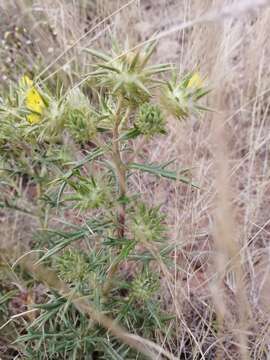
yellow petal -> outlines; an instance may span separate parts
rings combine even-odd
[[[28,110],[33,112],[33,114],[31,114],[27,115],[27,120],[31,123],[38,123],[41,119],[41,115],[44,109],[45,105],[43,100],[41,96],[37,90],[33,85],[33,81],[27,76],[25,74],[20,80],[20,85],[25,88],[25,105],[27,109]]]
[[[26,96],[25,100],[26,106],[27,109],[33,112],[33,114],[31,114],[27,115],[27,120],[31,123],[38,123],[41,119],[41,115],[44,109],[44,102],[38,91],[33,87],[26,91]]]
[[[201,77],[199,73],[200,72],[195,72],[190,79],[187,86],[189,88],[199,88],[203,87],[203,82]]]
[[[38,92],[34,87],[33,87],[28,90],[27,89],[25,100],[26,105],[27,109],[41,114],[44,107],[44,103],[42,98]]]

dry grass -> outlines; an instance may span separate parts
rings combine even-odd
[[[185,0],[179,1],[149,0],[135,1],[84,36],[100,20],[121,7],[121,1],[98,0],[96,8],[85,10],[86,1],[59,1],[36,1],[32,8],[26,8],[23,0],[9,4],[5,1],[0,2],[0,8],[4,13],[0,28],[24,24],[29,30],[30,38],[34,43],[28,48],[22,47],[19,51],[19,61],[27,59],[26,67],[35,71],[35,60],[33,52],[39,57],[47,76],[57,71],[65,81],[76,83],[87,70],[85,59],[81,54],[81,48],[91,45],[107,47],[109,33],[125,40],[128,33],[130,46],[134,46],[146,40],[156,31],[181,28],[182,21],[192,20],[213,9],[218,11],[226,5],[228,9],[233,9],[233,17],[222,15],[216,21],[203,23],[174,32],[160,39],[156,56],[161,60],[176,62],[180,70],[199,68],[213,89],[208,103],[215,111],[207,115],[205,119],[180,123],[170,119],[170,132],[167,138],[154,141],[146,150],[153,161],[165,161],[174,158],[180,166],[192,168],[194,180],[201,186],[199,191],[180,185],[169,185],[164,181],[154,181],[147,176],[136,176],[133,186],[143,193],[150,202],[163,203],[164,211],[169,214],[171,241],[175,246],[173,271],[163,268],[164,286],[163,298],[167,308],[173,309],[177,319],[170,324],[176,333],[171,343],[157,335],[156,342],[170,350],[180,359],[267,359],[270,351],[269,314],[270,310],[269,245],[270,223],[268,197],[270,193],[269,170],[269,93],[270,87],[269,54],[270,11],[267,7],[243,13],[235,1],[215,0]],[[5,64],[2,76],[15,78],[26,69],[17,66],[15,53],[14,73],[10,64]],[[7,49],[2,46],[0,56],[5,59]],[[41,17],[49,24],[39,27]],[[58,36],[50,35],[50,25]],[[2,235],[1,242],[10,234],[6,228],[6,235]],[[53,60],[60,54],[65,54],[57,61]],[[17,223],[14,218],[13,231]]]

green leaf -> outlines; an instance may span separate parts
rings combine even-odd
[[[203,97],[210,93],[212,91],[209,89],[207,90],[201,89],[197,91],[196,96],[196,100],[198,100]]]
[[[136,163],[132,163],[127,166],[131,169],[138,170],[152,174],[158,176],[166,178],[177,181],[180,181],[184,183],[193,186],[191,187],[199,188],[199,187],[191,182],[189,178],[179,175],[183,172],[179,172],[167,170],[164,169],[164,166],[160,166],[145,164]],[[188,171],[185,168],[184,172]]]
[[[61,185],[59,191],[57,195],[56,203],[56,207],[59,208],[59,203],[60,205],[61,198],[65,189],[67,185],[67,183],[65,180]]]
[[[119,262],[127,258],[132,250],[133,250],[136,244],[136,241],[131,241],[125,245],[121,251],[121,252],[117,257],[115,261],[118,262]]]
[[[151,94],[144,84],[139,80],[136,80],[135,78],[134,82],[139,89],[141,89],[141,91],[145,93],[150,97],[151,97]]]
[[[18,290],[13,290],[9,291],[5,294],[1,296],[0,297],[0,305],[1,305],[13,298],[18,292]]]
[[[140,135],[141,135],[141,133],[138,128],[134,127],[135,128],[130,129],[126,132],[124,133],[120,136],[120,140],[125,140],[123,141],[127,140],[134,139]]]
[[[119,74],[120,72],[118,69],[112,66],[105,64],[98,64],[98,66],[107,70],[115,72]]]
[[[152,41],[154,42],[150,42],[149,45],[146,46],[145,52],[146,54],[142,63],[142,67],[144,67],[147,63],[151,57],[156,48],[157,42],[158,41]]]
[[[106,355],[106,359],[117,360],[125,360],[126,358],[126,354],[128,353],[129,349],[123,350],[126,348],[122,345],[118,348],[120,349],[115,350],[112,346],[112,342],[110,341],[106,341],[105,339],[101,342],[100,343],[101,345],[103,350]],[[120,353],[124,353],[122,354],[120,356]],[[123,348],[122,352],[121,349],[121,348]],[[123,354],[123,358],[122,356]]]
[[[152,75],[160,73],[171,70],[172,66],[169,64],[162,64],[158,65],[154,65],[147,68],[147,70],[145,70],[145,74],[150,75]]]
[[[86,234],[82,231],[77,233],[72,236],[72,235],[63,241],[63,240],[51,249],[36,262],[36,264],[38,264],[47,259],[56,253],[60,251],[70,244],[74,241],[78,240],[84,237],[85,235]]]
[[[109,62],[111,59],[112,58],[108,55],[102,52],[96,51],[98,50],[90,49],[85,49],[87,48],[83,49],[83,51],[84,51],[91,54],[92,55],[98,58],[107,62]]]
[[[38,260],[36,264],[37,264],[47,259],[56,253],[62,250],[73,242],[82,239],[86,236],[93,236],[99,233],[109,225],[112,223],[108,222],[109,221],[101,223],[96,221],[89,221],[85,227],[78,231],[69,232],[59,231],[53,229],[49,229],[45,231],[54,235],[55,235],[59,238],[58,243]]]
[[[134,70],[138,62],[140,54],[140,51],[137,51],[136,54],[133,59],[129,69],[130,71]]]
[[[73,165],[72,169],[70,170],[59,178],[56,179],[51,182],[50,184],[56,183],[60,181],[64,181],[65,182],[71,177],[75,174],[75,172],[85,164],[93,161],[104,154],[105,152],[105,147],[103,148],[98,148],[86,156],[85,157],[85,158],[77,162],[75,162],[64,164],[67,165]],[[62,192],[61,191],[60,196],[58,194],[58,203],[60,200],[60,198],[62,194]]]

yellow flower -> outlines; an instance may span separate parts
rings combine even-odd
[[[32,113],[28,115],[27,114],[27,119],[31,124],[35,124],[39,122],[40,122],[41,118],[45,105],[43,100],[41,96],[37,90],[33,85],[33,81],[27,76],[23,76],[20,81],[20,85],[25,89],[25,103],[27,110],[31,111]]]
[[[203,87],[203,81],[199,73],[200,72],[195,72],[190,79],[187,86],[189,88],[199,88]]]

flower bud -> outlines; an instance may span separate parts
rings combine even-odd
[[[71,282],[75,283],[84,281],[89,274],[89,270],[90,268],[86,258],[85,254],[80,251],[76,249],[70,249],[65,251],[63,255],[58,258],[56,266],[59,272],[60,278],[67,282]]]
[[[131,294],[134,299],[141,301],[145,301],[149,300],[154,296],[157,291],[159,287],[158,277],[153,274],[148,273],[148,271],[145,271],[137,277],[133,282],[131,288]]]
[[[96,119],[92,110],[91,109],[88,99],[79,89],[75,89],[70,92],[65,105],[66,109],[66,118],[67,116],[66,127],[69,132],[76,142],[80,143],[84,143],[95,137],[97,132],[96,123]]]
[[[179,119],[185,119],[189,116],[193,114],[197,114],[204,110],[208,110],[200,105],[200,99],[210,92],[205,88],[199,72],[187,74],[180,82],[176,77],[171,81],[166,83],[165,87],[163,89],[160,101],[165,109],[172,115]]]
[[[135,122],[135,126],[138,128],[141,133],[147,136],[152,136],[158,134],[164,134],[166,133],[165,126],[166,123],[163,115],[159,107],[155,105],[148,103],[144,103],[144,104],[140,106],[139,112],[137,118]]]
[[[152,241],[163,242],[166,229],[164,225],[164,215],[160,213],[159,209],[155,208],[149,208],[143,203],[139,203],[131,213],[130,229],[136,241],[144,243],[145,242],[150,242]]]

